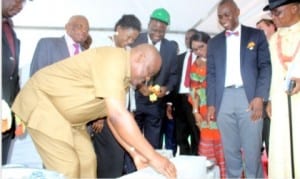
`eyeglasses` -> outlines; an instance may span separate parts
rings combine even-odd
[[[276,9],[277,10],[272,10],[269,15],[272,17],[279,17],[283,12],[283,10],[280,11]]]
[[[194,48],[193,47],[191,48],[193,52],[194,52],[202,49],[206,46],[202,44],[203,45],[200,45]]]
[[[282,15],[285,11],[289,11],[290,9],[289,10],[290,5],[289,7],[290,4],[286,4],[286,5],[281,6],[277,8],[271,10],[269,15],[272,17],[278,17]]]

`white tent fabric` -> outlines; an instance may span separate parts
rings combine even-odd
[[[168,10],[171,16],[171,20],[170,31],[183,32],[192,27],[206,31],[210,33],[217,33],[221,30],[217,23],[216,11],[218,0],[165,0],[161,1],[139,0],[56,0],[34,0],[31,2],[29,1],[22,12],[16,17],[16,24],[20,26],[47,27],[56,27],[63,26],[70,16],[76,14],[82,14],[87,16],[91,23],[91,27],[102,29],[111,29],[119,18],[124,14],[134,14],[139,17],[143,24],[143,27],[146,28],[151,13],[155,8],[162,7]],[[253,25],[262,13],[262,8],[267,4],[267,0],[235,0],[241,10],[241,22],[249,25]]]
[[[93,39],[92,47],[100,46],[104,44],[108,44],[108,40],[107,36],[112,34],[115,23],[123,14],[135,14],[141,20],[143,29],[147,29],[150,15],[154,9],[162,7],[169,11],[171,18],[171,22],[166,37],[171,40],[176,40],[179,44],[181,52],[185,50],[184,41],[184,34],[187,29],[194,28],[207,32],[212,35],[214,35],[222,31],[217,19],[217,4],[220,0],[163,0],[159,1],[143,0],[34,0],[32,1],[27,1],[22,11],[13,18],[17,34],[21,42],[21,56],[20,60],[21,78],[21,86],[27,81],[29,74],[29,67],[37,41],[43,37],[58,36],[62,36],[64,32],[64,26],[70,16],[77,14],[85,15],[89,19],[91,30],[90,32]],[[21,139],[16,139],[11,152],[10,163],[22,163],[33,166],[41,166],[41,161],[38,157],[32,143],[31,138],[27,135]],[[267,4],[267,0],[236,0],[241,12],[240,17],[240,22],[246,25],[255,27],[255,23],[264,15],[262,8]]]

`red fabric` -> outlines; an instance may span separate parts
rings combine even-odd
[[[184,84],[186,88],[187,87],[190,87],[190,76],[192,61],[192,52],[190,52],[190,55],[188,59],[186,71]]]
[[[200,76],[206,76],[207,70],[207,68],[202,66],[201,67],[197,66],[194,62],[194,64],[192,64],[190,70],[190,74],[193,73],[198,74]],[[202,88],[206,88],[207,84],[206,81],[201,82],[197,80],[196,81],[191,78],[190,79],[190,87],[193,88],[197,88],[195,89]]]
[[[8,42],[11,52],[14,58],[15,56],[15,46],[14,42],[13,33],[11,26],[8,21],[9,20],[5,20],[5,22],[4,20],[2,24],[3,26],[3,30],[5,33],[6,38]]]
[[[198,147],[198,155],[206,156],[207,158],[208,159],[213,161],[219,166],[220,170],[220,177],[223,179],[227,178],[226,177],[226,170],[225,161],[221,139],[221,135],[218,129],[210,128],[201,128],[200,137],[200,141]],[[202,116],[206,116],[207,112],[207,106],[201,106],[203,107],[199,107],[199,112]]]
[[[214,161],[219,167],[220,169],[220,177],[222,178],[226,178],[226,171],[225,160],[224,156],[223,149],[220,136],[218,129],[201,129],[201,138],[200,142],[198,146],[198,154],[207,157],[207,159]]]
[[[268,177],[268,158],[266,152],[266,150],[264,150],[262,156],[261,155],[263,170],[264,178],[267,179]]]

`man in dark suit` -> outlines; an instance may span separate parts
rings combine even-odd
[[[157,149],[160,147],[160,136],[162,124],[162,119],[165,114],[165,106],[164,97],[170,93],[174,88],[177,81],[177,76],[176,72],[177,68],[176,58],[177,50],[176,46],[171,42],[165,38],[166,31],[168,26],[170,22],[170,17],[168,12],[162,8],[154,10],[150,17],[150,21],[148,25],[148,33],[141,33],[133,45],[134,46],[145,43],[152,44],[158,49],[162,58],[162,65],[159,73],[152,78],[147,82],[150,85],[160,85],[160,91],[158,95],[158,100],[151,102],[149,98],[150,93],[149,86],[146,84],[139,86],[135,94],[136,98],[136,105],[135,118],[141,130],[144,134],[145,138],[149,141],[152,146]],[[127,172],[131,172],[131,169],[127,170],[126,168]]]
[[[208,46],[207,73],[207,94],[208,114],[207,119],[208,121],[216,118],[221,134],[225,157],[227,178],[237,178],[241,177],[243,169],[246,178],[263,178],[261,160],[262,132],[263,122],[262,118],[263,108],[263,101],[268,99],[270,85],[271,69],[270,57],[267,40],[262,31],[252,28],[240,25],[238,18],[240,11],[236,4],[233,0],[222,0],[218,6],[218,15],[219,23],[226,29],[210,40]]]
[[[89,24],[87,18],[81,15],[73,15],[69,20],[65,27],[66,32],[64,36],[58,37],[44,38],[40,39],[35,50],[30,69],[30,76],[32,76],[35,72],[44,67],[71,56],[75,55],[83,50],[82,44],[87,40],[89,33]]]
[[[187,48],[187,51],[179,55],[177,60],[178,68],[177,72],[178,76],[178,79],[175,90],[171,94],[171,99],[175,109],[174,112],[174,116],[176,125],[176,140],[180,150],[180,154],[189,155],[197,155],[198,149],[199,137],[199,133],[198,129],[195,124],[195,120],[192,111],[192,107],[188,100],[188,96],[190,92],[190,83],[186,84],[186,75],[189,80],[190,76],[188,69],[196,58],[192,51],[190,47],[190,40],[191,36],[195,34],[198,31],[195,29],[189,29],[185,35],[185,44]],[[188,139],[190,135],[190,143]],[[191,63],[189,65],[189,59]]]
[[[15,33],[13,29],[13,26],[11,18],[17,14],[22,10],[24,1],[22,0],[2,0],[2,99],[7,103],[10,108],[20,88],[19,83],[19,69],[18,71],[20,48],[20,42]],[[7,164],[7,159],[8,153],[11,141],[14,137],[15,127],[15,121],[13,115],[12,116],[11,128],[9,130],[3,131],[2,136],[2,164]]]
[[[176,58],[177,50],[173,43],[172,43],[164,37],[168,26],[170,21],[169,13],[164,9],[156,9],[151,15],[147,33],[141,33],[134,43],[134,46],[140,44],[146,43],[153,44],[159,51],[162,58],[163,62],[160,72],[151,79],[149,83],[153,83],[149,85],[160,85],[160,93],[158,97],[157,101],[152,102],[149,100],[149,96],[150,92],[147,85],[140,86],[136,93],[136,102],[137,108],[135,113],[135,117],[139,125],[145,136],[154,148],[159,148],[160,134],[162,118],[164,114],[165,110],[163,100],[164,97],[169,94],[169,92],[173,90],[175,85],[177,81],[177,76],[176,72],[177,68]]]

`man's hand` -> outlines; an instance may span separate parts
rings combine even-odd
[[[161,86],[160,88],[160,92],[158,93],[158,97],[161,98],[165,96],[166,96],[167,88],[165,86]]]
[[[144,84],[139,87],[139,92],[145,96],[149,96],[150,94],[150,92],[148,86],[147,86]]]
[[[252,111],[251,118],[254,122],[255,121],[259,119],[262,118],[263,110],[263,99],[260,97],[255,97],[250,103],[248,109],[250,111]]]
[[[155,170],[164,175],[168,178],[176,178],[177,174],[176,175],[176,170],[175,166],[170,160],[165,157],[164,157],[157,153],[157,154],[152,157],[149,162],[149,163]]]
[[[107,120],[109,126],[114,135],[121,145],[128,151],[132,151],[130,148],[137,151],[149,161],[150,166],[154,168],[157,171],[168,177],[176,178],[176,170],[174,165],[166,158],[162,156],[154,150],[150,143],[145,139],[135,121],[126,109],[121,101],[113,98],[105,98],[105,102],[107,109],[107,113],[109,117]]]
[[[167,104],[166,107],[166,115],[168,120],[173,120],[173,113],[172,115],[173,111],[172,106],[171,104]]]
[[[291,78],[291,80],[295,81],[295,86],[291,92],[290,95],[293,95],[297,94],[300,90],[300,78]]]
[[[92,123],[92,128],[95,133],[98,133],[102,131],[104,124],[104,120],[106,119],[99,119],[95,121]]]

